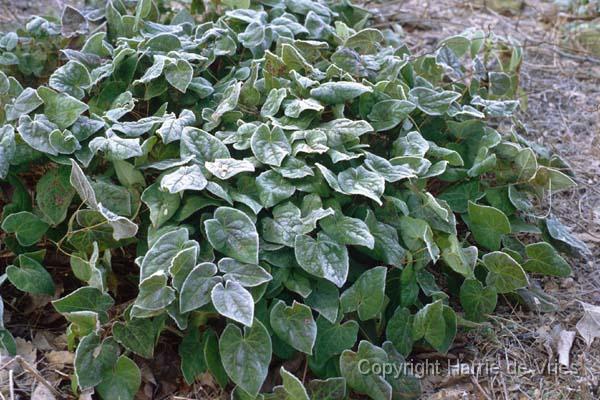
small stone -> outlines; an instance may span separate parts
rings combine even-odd
[[[564,289],[569,289],[575,286],[575,282],[574,279],[569,277],[569,278],[564,279],[561,283],[561,287]]]

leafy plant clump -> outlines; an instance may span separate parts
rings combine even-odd
[[[133,399],[141,380],[136,360],[152,358],[160,336],[179,341],[182,376],[189,385],[205,370],[237,399],[344,399],[353,392],[377,399],[417,398],[421,389],[415,377],[376,374],[376,364],[402,365],[416,343],[443,353],[449,350],[460,326],[474,327],[494,311],[499,293],[537,307],[553,306],[528,274],[568,276],[571,268],[558,251],[585,251],[585,247],[554,219],[534,215],[534,203],[550,192],[575,185],[560,158],[523,138],[524,127],[515,119],[521,49],[514,42],[473,29],[445,40],[434,53],[413,56],[396,33],[371,28],[368,12],[343,0],[330,2],[276,0],[192,2],[191,8],[171,9],[161,2],[109,0],[101,10],[66,9],[60,22],[35,16],[24,29],[0,35],[0,175],[5,203],[2,213],[3,246],[15,255],[1,280],[28,294],[56,296],[52,307],[66,318],[69,347],[76,350],[73,389],[94,389],[102,399]],[[45,268],[46,253],[68,256],[70,267]],[[14,337],[0,324],[0,339],[6,352],[15,353]],[[276,374],[274,393],[260,393],[268,374]],[[284,360],[300,360],[299,376],[282,367]]]

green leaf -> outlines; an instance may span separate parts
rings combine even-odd
[[[85,90],[91,83],[91,78],[88,69],[81,63],[75,60],[71,60],[61,67],[56,70],[49,78],[49,86],[54,89],[72,96],[77,99],[82,99],[85,95]]]
[[[280,374],[282,378],[283,389],[286,393],[288,399],[293,400],[310,400],[308,396],[307,392],[304,386],[300,380],[295,376],[289,372],[282,366],[280,369]]]
[[[208,240],[213,247],[218,251],[239,261],[251,264],[258,264],[258,234],[255,226],[251,219],[243,212],[229,207],[219,207],[214,213],[214,218],[205,221],[204,223]]]
[[[406,251],[399,243],[397,231],[395,228],[387,224],[377,221],[373,213],[369,210],[365,222],[375,240],[374,246],[372,250],[364,251],[373,258],[386,264],[401,267],[404,263]]]
[[[411,353],[413,346],[412,329],[414,317],[407,308],[400,306],[394,311],[394,313],[388,321],[386,328],[386,339],[392,342],[394,346],[402,355],[407,356]]]
[[[216,310],[222,315],[233,320],[241,323],[247,326],[252,326],[254,318],[254,301],[252,296],[240,283],[230,280],[224,284],[219,282],[212,288],[211,295],[212,302]]]
[[[19,267],[10,264],[6,269],[6,273],[9,281],[19,290],[33,294],[44,294],[52,296],[55,292],[55,287],[51,276],[48,272],[38,261],[23,254],[18,256],[17,260]]]
[[[83,338],[80,342],[76,350],[74,363],[75,369],[75,373],[79,387],[83,390],[100,384],[105,376],[105,371],[114,368],[118,360],[118,346],[112,338],[108,338],[101,342],[100,337],[95,333],[91,333]]]
[[[271,339],[269,333],[260,321],[256,320],[252,323],[252,327],[245,327],[243,332],[236,326],[228,323],[219,340],[219,349],[225,370],[232,381],[252,396],[256,396],[267,376],[272,353]]]
[[[134,361],[122,354],[117,360],[113,368],[104,370],[102,374],[102,382],[96,387],[99,394],[103,399],[126,400],[133,400],[141,385],[141,373]]]
[[[206,364],[203,351],[204,345],[204,336],[201,336],[199,329],[193,327],[183,338],[179,346],[178,351],[181,361],[181,370],[185,380],[188,385],[192,385],[198,375],[202,374],[206,369]]]
[[[1,226],[4,231],[8,233],[14,233],[19,243],[23,246],[31,246],[39,242],[50,226],[42,220],[42,219],[28,211],[22,211],[20,212],[11,214],[5,217]]]
[[[211,302],[211,292],[214,287],[223,280],[220,276],[214,276],[218,270],[213,263],[202,263],[194,267],[185,280],[181,288],[180,295],[180,312],[185,313],[199,308]]]
[[[128,350],[133,352],[138,355],[151,360],[154,354],[154,349],[156,338],[154,324],[150,319],[141,319],[135,318],[124,323],[118,322],[113,325],[113,338]]]
[[[311,400],[342,400],[346,398],[346,382],[344,378],[340,377],[336,377],[325,380],[313,379],[308,382],[308,392]]]
[[[201,170],[200,166],[196,165],[190,166],[183,166],[168,174],[163,176],[160,186],[162,191],[167,191],[172,194],[178,193],[187,190],[201,191],[205,188],[208,182]]]
[[[153,225],[157,228],[161,226],[173,216],[179,207],[181,199],[179,195],[171,193],[161,190],[158,181],[145,189],[141,196],[141,200],[147,205],[150,211],[150,219]]]
[[[446,201],[453,211],[460,213],[467,213],[469,201],[475,202],[484,196],[484,192],[480,188],[480,183],[476,180],[471,180],[473,181],[464,182],[451,186],[443,191],[438,197],[440,199]]]
[[[491,313],[495,310],[497,301],[497,294],[494,287],[484,287],[480,281],[476,279],[466,279],[463,283],[460,289],[460,301],[465,313],[466,318],[473,321],[480,322],[485,320],[486,315]]]
[[[316,240],[306,235],[296,235],[294,248],[295,256],[298,263],[304,270],[315,276],[323,278],[333,283],[338,287],[342,287],[346,281],[349,265],[348,253],[346,247],[334,241],[323,233],[318,233]]]
[[[316,321],[317,331],[317,335],[314,347],[314,358],[317,363],[323,363],[330,359],[334,356],[340,354],[345,350],[352,348],[356,342],[359,329],[358,323],[354,320],[350,320],[343,323],[331,322],[320,316]]]
[[[17,352],[16,342],[12,335],[7,329],[1,328],[0,331],[0,348],[5,350],[10,356],[16,356]]]
[[[341,81],[339,82],[327,82],[322,84],[318,87],[311,90],[310,92],[310,96],[321,102],[328,104],[337,104],[346,102],[362,95],[362,94],[372,92],[372,88],[356,82],[345,82]]]
[[[294,348],[309,355],[312,353],[317,334],[317,326],[312,316],[312,311],[308,306],[294,301],[292,306],[287,306],[283,301],[279,300],[272,308],[270,314],[270,324],[275,334],[285,342]]]
[[[367,270],[358,278],[354,284],[343,293],[340,299],[341,306],[344,313],[358,311],[359,318],[364,321],[375,318],[381,313],[384,302],[387,267],[379,266]]]
[[[363,246],[370,249],[374,249],[375,240],[368,227],[365,222],[359,219],[345,216],[343,214],[336,212],[335,216],[330,216],[325,218],[320,221],[320,226],[326,234],[334,240],[341,244]]]
[[[565,261],[551,245],[545,242],[541,242],[527,245],[525,249],[528,260],[523,265],[523,269],[529,272],[539,273],[553,276],[566,277],[570,276],[572,272],[570,265]]]
[[[421,219],[418,219],[405,216],[400,216],[400,226],[399,224],[402,239],[404,243],[413,254],[423,253],[428,255],[429,259],[435,262],[438,258],[440,252],[438,247],[433,240],[433,233],[431,228],[427,222]],[[424,258],[424,256],[415,256],[416,259]]]
[[[487,285],[495,288],[498,293],[506,293],[514,291],[517,289],[526,287],[529,283],[526,274],[520,264],[507,254],[499,251],[494,251],[483,256],[483,263],[489,271],[486,280]]]
[[[36,202],[39,208],[42,212],[49,223],[56,226],[66,219],[68,209],[75,194],[74,190],[70,183],[70,170],[64,166],[58,168],[49,170],[36,184]]]
[[[228,383],[228,376],[223,366],[219,350],[218,336],[210,329],[205,336],[204,353],[204,357],[207,368],[209,371],[217,381],[221,388],[225,388]]]
[[[328,281],[324,280],[319,280],[316,284],[312,285],[312,290],[309,296],[305,300],[306,304],[318,312],[319,314],[332,323],[336,322],[339,309],[339,292],[337,287]]]
[[[478,250],[474,245],[467,248],[463,248],[455,235],[440,235],[437,239],[437,243],[442,248],[441,256],[442,260],[451,268],[456,272],[467,278],[473,277],[475,265],[477,261]]]
[[[382,365],[388,362],[388,358],[385,351],[367,341],[363,340],[359,344],[357,353],[351,350],[346,350],[342,353],[339,363],[341,374],[346,380],[349,387],[358,393],[365,394],[374,400],[390,400],[392,397],[392,386],[382,377],[372,372],[373,366],[378,364]]]
[[[44,113],[48,119],[57,125],[59,129],[65,129],[72,125],[79,117],[82,113],[88,110],[88,105],[65,93],[57,93],[51,89],[42,86],[37,90],[39,97],[44,101]]]
[[[266,124],[262,124],[255,131],[251,138],[251,148],[253,153],[260,162],[271,165],[280,166],[285,156],[291,153],[291,147],[287,137],[281,128],[275,127],[270,130]]]
[[[378,131],[384,131],[389,130],[399,125],[402,121],[406,119],[411,112],[416,108],[415,104],[406,100],[399,100],[392,99],[388,100],[384,100],[377,103],[372,108],[368,118],[372,123],[374,129]]]
[[[108,310],[114,305],[114,301],[109,294],[105,293],[94,287],[81,287],[68,295],[52,302],[55,309],[60,313],[70,313],[82,311],[92,311],[99,314],[100,319],[104,321],[108,321]]]
[[[442,300],[438,300],[433,303],[428,304],[423,308],[414,316],[412,332],[413,340],[425,339],[433,348],[442,353],[446,353],[450,347],[456,333],[456,316],[452,310],[448,307],[443,305]]]
[[[477,205],[469,200],[468,208],[469,222],[469,226],[474,236],[476,241],[484,247],[490,250],[496,250],[500,249],[502,235],[511,233],[510,224],[506,215],[496,208],[482,205]]]

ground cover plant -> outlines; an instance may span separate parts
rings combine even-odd
[[[142,378],[135,360],[152,357],[160,336],[177,332],[182,377],[189,385],[205,370],[236,398],[342,399],[360,393],[375,399],[417,398],[420,383],[412,376],[391,377],[370,373],[371,366],[388,362],[400,367],[417,344],[444,353],[450,348],[458,329],[474,328],[495,310],[498,297],[541,305],[547,298],[530,284],[529,274],[568,276],[571,268],[558,252],[583,252],[586,248],[559,223],[536,212],[533,204],[550,193],[575,185],[561,159],[523,138],[524,126],[516,118],[521,51],[517,43],[475,29],[446,39],[435,53],[412,56],[397,33],[371,28],[368,12],[347,2],[280,1],[194,3],[180,10],[162,4],[143,0],[136,2],[109,1],[105,8],[80,11],[67,7],[61,21],[36,17],[20,30],[0,36],[0,122],[0,175],[5,203],[2,212],[3,247],[14,254],[0,281],[30,295],[54,295],[53,308],[67,320],[69,345],[76,352],[72,391],[93,389],[103,399],[132,399]],[[43,265],[51,252],[68,256],[71,264],[50,272]],[[6,352],[16,351],[11,333],[0,324],[0,339]],[[287,371],[283,362],[299,358],[305,372]],[[273,391],[260,392],[268,376],[278,375]]]

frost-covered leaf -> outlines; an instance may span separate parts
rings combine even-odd
[[[216,177],[223,180],[226,180],[240,173],[247,172],[254,172],[255,169],[254,164],[246,160],[238,160],[231,158],[218,158],[211,162],[210,161],[205,163],[205,168]]]
[[[259,265],[243,263],[231,258],[222,258],[218,263],[218,270],[223,273],[223,279],[226,281],[233,280],[245,287],[255,287],[272,280],[272,276],[263,268]]]
[[[250,218],[243,212],[229,207],[219,207],[214,214],[214,218],[205,221],[204,223],[208,240],[215,249],[220,252],[239,261],[252,264],[258,264],[258,234],[254,224]]]
[[[281,105],[283,101],[287,95],[287,91],[284,87],[279,89],[272,89],[269,93],[266,100],[262,107],[260,112],[262,117],[267,117],[274,116],[278,112]]]
[[[167,144],[181,139],[182,133],[184,128],[193,124],[196,120],[194,113],[189,110],[185,109],[180,113],[178,119],[174,116],[165,119],[160,128],[158,128],[157,133],[161,138],[164,143]]]
[[[251,327],[254,319],[254,301],[251,294],[239,283],[234,280],[227,280],[224,285],[218,282],[213,288],[211,292],[211,300],[216,310],[222,315],[235,321]]]
[[[88,110],[88,105],[65,93],[58,93],[51,89],[46,87],[41,87],[37,90],[39,97],[44,101],[44,113],[47,118],[54,123],[61,129],[65,129],[72,125],[80,116],[84,112]]]
[[[28,87],[20,93],[13,103],[6,106],[6,121],[12,121],[18,119],[35,110],[44,103],[44,102],[35,89]]]
[[[420,110],[429,115],[435,116],[444,114],[448,109],[451,103],[461,97],[460,93],[452,91],[438,91],[425,87],[417,87],[410,90],[409,95]]]
[[[191,127],[184,127],[181,139],[181,157],[185,158],[191,155],[195,161],[199,163],[210,161],[220,158],[230,158],[230,153],[226,146],[216,137],[203,130]]]
[[[251,140],[251,145],[252,151],[256,158],[263,163],[276,166],[280,166],[285,156],[291,153],[291,147],[285,134],[281,128],[275,126],[273,129],[269,129],[267,125],[263,124],[253,133]]]
[[[4,179],[7,175],[9,170],[10,163],[14,156],[16,151],[16,147],[14,129],[11,125],[5,125],[0,128],[0,179]]]
[[[49,77],[49,86],[54,89],[60,92],[64,92],[78,99],[82,99],[85,95],[85,90],[91,83],[91,78],[88,69],[81,63],[78,61],[72,60],[58,69]]]
[[[193,165],[191,166],[182,166],[173,172],[163,176],[160,186],[161,190],[171,193],[178,193],[187,190],[191,190],[200,191],[204,189],[208,183],[201,169],[198,165]]]
[[[360,83],[352,82],[345,82],[327,82],[310,91],[310,95],[317,100],[326,104],[336,104],[345,102],[353,99],[365,93],[373,92],[371,88]]]
[[[346,247],[334,241],[323,233],[319,233],[315,239],[306,235],[298,235],[295,239],[294,249],[297,262],[306,271],[315,276],[329,280],[337,286],[342,287],[346,281],[349,265],[348,253]]]
[[[144,256],[140,264],[140,282],[149,277],[157,273],[166,273],[171,268],[176,256],[184,249],[193,246],[193,242],[188,241],[189,232],[183,227],[178,229],[166,232],[157,239],[152,245],[148,251]]]
[[[338,176],[339,185],[342,191],[349,194],[361,195],[370,198],[380,205],[382,204],[380,198],[384,191],[385,187],[385,182],[383,177],[360,166],[357,168],[350,168],[341,172]]]
[[[162,191],[158,182],[156,182],[145,189],[141,196],[141,200],[147,205],[150,211],[150,219],[155,227],[160,227],[173,216],[179,207],[181,199],[179,195],[170,193],[167,191]]]
[[[105,137],[96,137],[89,142],[89,147],[92,152],[102,151],[110,158],[118,160],[124,160],[133,157],[138,157],[143,155],[143,150],[140,144],[139,138],[122,138],[115,134],[112,130],[108,130]]]
[[[50,122],[46,116],[41,114],[36,114],[33,120],[27,115],[21,115],[17,129],[21,138],[30,146],[34,149],[43,153],[54,155],[58,155],[58,150],[53,147],[50,141],[50,133],[58,128],[54,123]]]
[[[296,187],[276,172],[272,170],[270,170],[259,175],[256,179],[256,184],[260,201],[264,207],[271,207],[291,197],[296,192]]]
[[[211,293],[213,288],[223,280],[220,276],[214,276],[218,270],[215,265],[211,263],[201,263],[195,267],[189,274],[183,283],[180,293],[180,312],[185,313],[201,307],[211,302]]]

